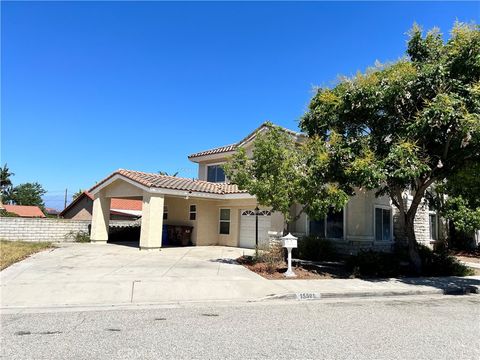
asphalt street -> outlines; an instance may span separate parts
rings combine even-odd
[[[293,302],[273,302],[250,304],[226,304],[196,305],[100,311],[80,311],[14,314],[1,314],[1,354],[4,359],[211,359],[431,359],[480,359],[480,295],[463,296],[411,297],[370,301],[366,300]]]

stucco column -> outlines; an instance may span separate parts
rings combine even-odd
[[[157,249],[161,248],[162,242],[163,215],[164,209],[164,196],[160,194],[151,194],[147,192],[144,192],[143,197],[142,218],[141,222],[140,245],[140,249]]]
[[[111,199],[106,197],[102,194],[97,194],[93,202],[92,220],[91,229],[91,234],[90,238],[92,243],[106,243],[108,239],[109,222],[110,214],[110,207]]]

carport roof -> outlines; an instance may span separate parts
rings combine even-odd
[[[106,178],[101,181],[89,190],[91,192],[115,176],[120,175],[132,181],[149,188],[154,188],[187,191],[206,193],[219,195],[234,194],[246,194],[246,190],[240,190],[237,185],[222,183],[216,183],[205,181],[185,178],[162,175],[155,173],[149,173],[131,170],[119,169]]]

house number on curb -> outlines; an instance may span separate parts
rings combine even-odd
[[[320,299],[321,295],[318,293],[296,293],[297,300],[311,300]]]

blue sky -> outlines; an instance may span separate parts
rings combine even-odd
[[[404,55],[407,31],[415,21],[427,29],[437,25],[446,35],[455,21],[479,21],[479,3],[423,3],[273,2],[182,2],[178,3],[158,2],[1,2],[1,164],[7,163],[15,173],[14,184],[38,180],[49,192],[45,198],[47,206],[63,209],[63,193],[66,187],[72,193],[80,188],[88,188],[118,168],[152,171],[180,172],[181,176],[196,177],[196,166],[187,159],[188,154],[213,147],[236,142],[266,120],[294,129],[307,106],[314,86],[332,86],[340,74],[350,75],[371,65],[377,60],[383,62],[396,60]]]

